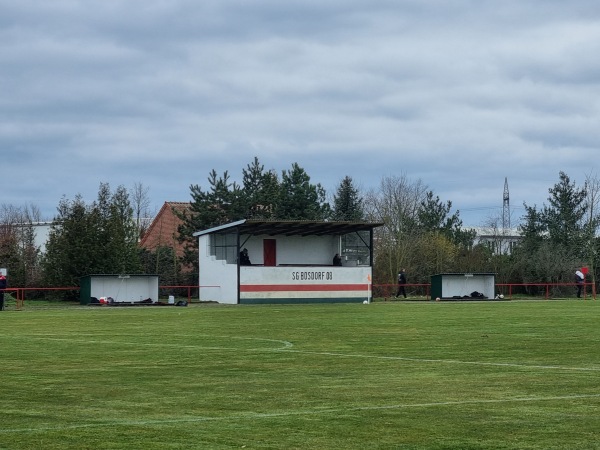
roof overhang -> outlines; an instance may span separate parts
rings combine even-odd
[[[248,219],[235,222],[194,233],[193,235],[197,237],[202,235],[227,232],[237,232],[244,235],[262,235],[307,236],[342,235],[362,231],[371,231],[375,228],[383,225],[383,223],[360,222],[320,221],[299,221],[295,220],[285,221],[263,220]]]

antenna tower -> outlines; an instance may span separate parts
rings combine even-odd
[[[503,196],[503,212],[502,221],[503,229],[504,233],[508,233],[511,227],[510,211],[509,192],[507,178],[505,177],[504,189]]]

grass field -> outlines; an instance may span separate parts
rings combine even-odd
[[[295,449],[585,449],[600,448],[600,301],[437,302],[269,306],[97,307],[30,308],[0,312],[0,449],[219,449],[242,448]]]

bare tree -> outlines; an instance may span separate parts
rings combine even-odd
[[[151,222],[151,217],[154,215],[149,210],[151,202],[148,194],[150,189],[141,182],[135,182],[130,192],[131,204],[134,211],[134,218],[138,232],[139,239],[143,236]]]
[[[40,249],[36,244],[36,230],[34,226],[40,222],[41,214],[39,208],[34,205],[27,205],[20,207],[14,205],[2,204],[0,208],[0,267],[10,267],[12,283],[19,285],[26,286],[36,282],[40,279],[39,263]]]
[[[587,195],[586,200],[588,205],[587,210],[586,223],[587,221],[587,236],[586,249],[587,257],[592,279],[591,281],[595,284],[596,276],[595,271],[596,253],[597,255],[595,240],[600,224],[600,180],[596,174],[586,174],[586,183]]]
[[[425,198],[427,187],[419,179],[415,182],[410,180],[404,175],[385,177],[381,180],[378,191],[371,190],[366,194],[364,202],[365,216],[370,220],[384,223],[383,227],[376,229],[377,262],[375,260],[376,272],[383,278],[379,282],[393,282],[400,268],[405,267],[410,270],[417,267],[416,236],[418,220],[417,215],[421,201]]]
[[[514,231],[512,229],[504,228],[503,218],[501,214],[494,214],[487,217],[484,221],[481,228],[477,233],[480,237],[480,240],[484,240],[494,254],[501,255],[506,255],[511,253],[511,244],[513,240],[513,235]]]

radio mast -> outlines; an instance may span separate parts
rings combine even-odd
[[[510,213],[510,209],[509,192],[507,178],[505,177],[504,189],[503,198],[503,214],[502,219],[503,231],[505,235],[510,232],[511,224]]]

